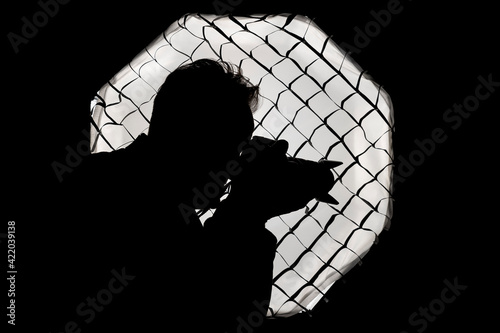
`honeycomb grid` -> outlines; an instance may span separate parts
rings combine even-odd
[[[394,129],[393,110],[389,95],[378,85],[310,19],[303,16],[286,14],[276,15],[222,16],[198,14],[187,14],[174,23],[101,88],[91,106],[91,145],[93,153],[123,149],[142,133],[147,133],[155,96],[167,76],[179,66],[202,58],[221,59],[239,66],[252,83],[260,86],[260,105],[254,115],[255,127],[254,135],[287,140],[289,144],[288,154],[294,157],[312,160],[326,159],[342,161],[342,165],[334,169],[335,183],[330,194],[340,202],[337,206],[312,200],[307,211],[302,210],[273,218],[267,222],[267,227],[278,239],[275,261],[272,294],[267,315],[271,317],[287,316],[312,309],[331,286],[354,266],[369,250],[384,228],[388,228],[392,214],[392,171],[393,165],[392,134]],[[199,214],[202,223],[214,213],[207,211]]]

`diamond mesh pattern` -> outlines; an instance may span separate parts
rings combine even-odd
[[[147,133],[155,95],[167,76],[179,66],[202,58],[223,59],[239,66],[252,83],[260,85],[261,102],[255,114],[255,135],[288,140],[290,156],[317,161],[321,158],[342,161],[342,165],[334,169],[336,180],[330,194],[340,202],[335,206],[313,200],[309,204],[307,213],[302,210],[268,220],[267,227],[279,239],[274,265],[274,280],[268,316],[288,316],[314,307],[328,289],[366,254],[384,228],[388,228],[392,214],[392,197],[391,193],[393,158],[392,144],[393,120],[392,105],[388,94],[360,69],[357,64],[308,18],[294,15],[261,15],[241,17],[187,14],[173,24],[100,89],[92,105],[91,147],[93,153],[116,150],[128,146],[140,133]],[[213,213],[209,211],[201,216],[202,223]]]

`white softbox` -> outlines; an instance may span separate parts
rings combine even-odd
[[[255,114],[255,135],[289,141],[289,156],[316,161],[322,158],[344,162],[334,169],[335,183],[330,193],[340,204],[332,205],[314,200],[308,204],[308,211],[301,210],[269,220],[265,226],[279,239],[274,264],[274,277],[268,317],[288,316],[313,308],[329,288],[366,254],[384,228],[388,228],[392,213],[392,174],[393,162],[392,135],[394,126],[392,105],[388,94],[378,85],[327,35],[309,18],[296,15],[255,15],[242,17],[189,14],[182,17],[152,42],[99,90],[92,104],[91,148],[93,153],[116,150],[126,147],[142,133],[147,134],[155,96],[167,76],[179,66],[202,58],[221,59],[239,66],[252,83],[260,86],[260,105]],[[212,215],[210,211],[200,217],[202,222]]]

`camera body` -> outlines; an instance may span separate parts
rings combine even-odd
[[[285,140],[273,140],[255,135],[242,149],[238,162],[242,170],[237,176],[231,178],[231,189],[230,196],[243,200],[258,209],[269,210],[265,216],[269,217],[276,216],[302,208],[313,199],[331,204],[339,204],[329,193],[334,184],[335,180],[331,169],[342,164],[341,162],[322,160],[318,162],[287,156],[288,144]]]

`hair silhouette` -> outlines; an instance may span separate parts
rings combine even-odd
[[[201,59],[194,62],[180,67],[169,75],[155,98],[148,136],[155,142],[161,144],[171,144],[172,140],[183,141],[182,150],[187,153],[191,148],[195,149],[206,158],[215,155],[222,158],[224,153],[233,152],[236,146],[250,136],[253,130],[253,120],[252,113],[258,103],[258,97],[259,87],[251,84],[242,74],[238,68],[227,62]],[[202,151],[197,146],[202,146],[207,154]]]

